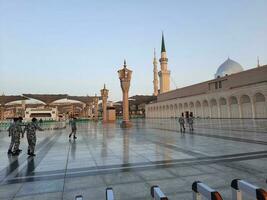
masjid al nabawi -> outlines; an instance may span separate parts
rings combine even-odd
[[[165,47],[164,36],[162,35],[161,53],[160,64],[160,71],[157,70],[157,60],[155,54],[153,63],[154,67],[154,78],[153,82],[154,88],[154,95],[157,96],[157,101],[146,105],[146,118],[165,118],[178,117],[183,113],[188,116],[191,113],[194,117],[211,118],[267,118],[267,65],[260,66],[259,61],[257,67],[247,70],[243,70],[243,67],[235,61],[229,58],[223,63],[218,68],[214,79],[189,86],[173,90],[170,90],[170,72],[168,69],[168,60]],[[158,84],[160,87],[158,90]]]

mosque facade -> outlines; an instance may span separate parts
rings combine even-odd
[[[157,94],[157,100],[146,105],[145,110],[146,114],[146,118],[171,118],[180,116],[182,112],[186,115],[192,113],[194,117],[204,118],[267,118],[267,65],[260,66],[258,61],[258,66],[248,70],[244,70],[242,66],[237,62],[229,58],[219,66],[214,76],[214,79],[189,86],[173,90],[170,90],[170,72],[167,63],[168,61],[165,47],[164,38],[162,38],[162,49],[160,62],[161,64],[161,71],[159,72],[160,88],[158,95],[155,90],[157,81],[153,81],[154,85],[154,95]],[[155,78],[155,69],[157,64],[154,57],[154,80]]]

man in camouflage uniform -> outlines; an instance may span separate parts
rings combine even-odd
[[[12,138],[11,139],[11,140],[8,151],[7,153],[10,154],[12,154],[12,150],[15,143],[14,137],[14,133],[13,135],[15,125],[18,119],[19,118],[14,118],[13,121],[7,130],[9,134],[7,135]]]
[[[71,121],[70,119],[71,130],[72,130],[70,134],[69,133],[69,137],[70,139],[73,133],[73,139],[76,139],[77,138],[76,135],[77,128],[76,123],[76,119],[74,116]]]
[[[189,129],[191,132],[194,130],[193,126],[194,120],[193,115],[190,115],[188,119]]]
[[[180,127],[180,131],[181,133],[185,133],[185,123],[184,114],[182,113],[178,120]]]
[[[26,126],[24,130],[24,132],[26,131],[28,143],[28,155],[33,156],[35,156],[34,152],[36,143],[36,130],[43,131],[43,129],[38,125],[37,120],[38,119],[34,118],[31,120],[33,121],[26,125]]]
[[[14,139],[14,144],[13,153],[11,154],[15,155],[19,155],[19,153],[23,150],[19,149],[20,142],[20,138],[21,136],[19,135],[22,135],[22,139],[24,137],[24,133],[22,129],[22,122],[23,118],[21,117],[19,117],[12,130],[13,130],[12,132]]]

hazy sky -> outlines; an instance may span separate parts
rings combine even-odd
[[[207,80],[213,78],[217,68],[228,57],[240,63],[246,70],[256,66],[257,56],[259,56],[261,64],[267,64],[267,0],[223,0],[219,1],[209,0],[175,0],[171,1],[143,0],[108,0],[104,1],[98,0],[93,1],[87,0],[0,0],[0,93],[11,94],[34,93],[66,93],[72,95],[97,95],[105,82],[110,92],[110,100],[119,100],[122,96],[117,72],[122,66],[124,57],[133,72],[130,95],[141,94],[152,94],[153,90],[153,48],[156,48],[158,59],[160,54],[161,34],[162,29],[165,35],[166,48],[171,72],[171,88],[181,87]]]

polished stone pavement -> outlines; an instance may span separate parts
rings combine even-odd
[[[68,139],[69,128],[60,130],[47,130],[37,134],[36,158],[30,158],[26,155],[27,143],[25,138],[21,140],[21,148],[23,152],[17,157],[8,156],[6,152],[10,139],[5,131],[0,132],[0,199],[36,199],[40,200],[49,199],[73,199],[76,195],[81,194],[87,199],[105,199],[105,187],[113,187],[116,199],[150,199],[150,187],[157,184],[171,200],[178,199],[192,199],[191,184],[198,179],[221,192],[224,199],[231,199],[230,183],[232,179],[237,178],[243,179],[266,189],[267,185],[265,181],[267,177],[267,120],[242,120],[234,119],[230,120],[200,119],[196,120],[194,133],[179,134],[175,119],[167,119],[147,120],[141,119],[133,121],[134,125],[131,129],[121,129],[118,124],[105,124],[90,122],[85,122],[78,124],[78,139],[74,141]]]

